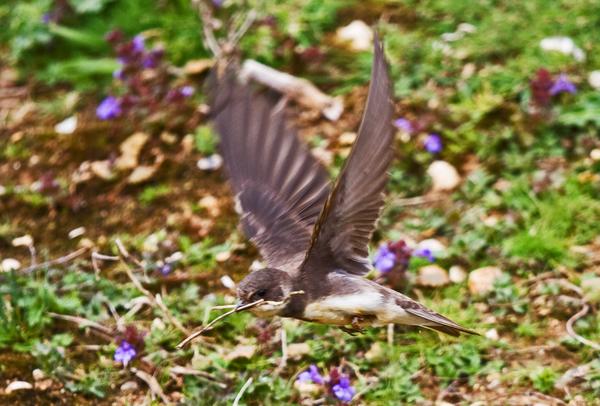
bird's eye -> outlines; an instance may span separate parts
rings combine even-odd
[[[256,290],[255,296],[258,298],[262,298],[266,295],[267,291],[266,289],[261,289],[257,291]]]

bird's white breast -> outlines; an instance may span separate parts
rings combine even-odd
[[[328,296],[307,305],[304,311],[304,317],[309,320],[316,321],[322,323],[338,325],[343,325],[350,324],[353,318],[363,315],[370,315],[379,313],[384,307],[384,301],[383,297],[379,292],[373,291],[360,291],[352,294],[338,295]]]

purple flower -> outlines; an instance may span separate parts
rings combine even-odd
[[[396,256],[394,252],[390,248],[388,244],[382,244],[377,251],[374,257],[373,263],[375,267],[378,271],[382,273],[386,273],[390,271],[394,267],[396,260]]]
[[[441,138],[438,134],[433,133],[429,133],[423,142],[423,146],[428,152],[432,154],[436,154],[442,151],[443,147],[443,144]]]
[[[143,52],[145,49],[145,41],[144,37],[140,34],[139,34],[134,37],[132,41],[133,49],[136,52]]]
[[[313,364],[309,366],[309,369],[305,371],[300,374],[299,375],[297,379],[301,382],[312,382],[316,384],[321,384],[325,383],[323,378],[320,374],[317,366]]]
[[[168,263],[166,263],[159,267],[159,272],[164,276],[165,276],[171,273],[173,269],[172,265]]]
[[[332,387],[332,391],[336,398],[342,402],[346,403],[351,401],[355,394],[355,389],[350,385],[350,381],[348,377],[343,376],[339,378],[339,383]]]
[[[223,6],[224,0],[212,0],[212,4],[217,8],[221,8]]]
[[[435,257],[430,249],[426,248],[419,248],[421,249],[416,249],[413,254],[415,256],[427,259],[428,261],[433,262],[435,261]]]
[[[180,90],[181,95],[182,95],[185,97],[189,97],[193,95],[195,91],[195,89],[191,86],[187,85],[189,86],[183,86]]]
[[[554,96],[561,93],[567,93],[576,94],[577,90],[576,86],[569,80],[566,74],[560,74],[558,78],[551,87],[549,91],[550,95]]]
[[[412,124],[409,120],[406,119],[401,117],[401,118],[396,119],[393,123],[394,126],[399,129],[405,132],[410,134],[414,132],[414,128]]]
[[[123,69],[119,68],[119,69],[114,70],[112,75],[114,79],[123,80],[124,78],[124,73]]]
[[[114,356],[114,360],[121,363],[125,366],[137,355],[137,351],[130,343],[123,339],[120,344],[115,351]]]
[[[52,15],[51,17],[50,13],[44,13],[41,19],[42,23],[47,24],[49,24],[52,20]]]
[[[116,118],[120,116],[122,112],[121,103],[119,99],[112,96],[108,96],[99,104],[96,110],[96,114],[99,119],[104,120],[108,120]]]

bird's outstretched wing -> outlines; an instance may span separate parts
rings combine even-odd
[[[368,96],[357,138],[349,156],[321,213],[312,235],[311,244],[302,272],[322,272],[333,268],[342,269],[353,274],[362,275],[368,271],[368,245],[376,224],[384,199],[384,189],[388,178],[387,172],[393,156],[393,137],[394,133],[392,125],[393,107],[389,74],[381,42],[376,37],[375,42],[374,59]]]
[[[220,137],[220,149],[236,200],[236,209],[242,217],[240,221],[244,234],[254,243],[269,266],[291,272],[298,269],[309,246],[312,230],[329,193],[330,183],[326,170],[316,160],[305,145],[298,139],[296,129],[286,122],[285,102],[271,92],[260,92],[248,85],[239,83],[230,70],[216,85],[211,108],[213,112],[215,127]]]

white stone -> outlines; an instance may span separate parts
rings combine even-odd
[[[112,167],[111,163],[107,160],[100,161],[95,161],[91,162],[90,167],[92,173],[98,177],[104,180],[110,180],[114,177],[114,173],[112,171]]]
[[[563,53],[563,54],[572,56],[576,61],[584,61],[586,57],[584,51],[578,47],[570,37],[560,36],[551,37],[545,38],[540,41],[540,47],[545,51],[553,51]]]
[[[220,215],[221,211],[219,206],[219,202],[217,198],[211,195],[206,195],[199,200],[198,205],[206,210],[211,217],[216,217]]]
[[[121,155],[115,160],[115,167],[121,170],[133,169],[138,165],[140,153],[149,138],[148,134],[140,132],[136,132],[123,141],[120,146]]]
[[[230,259],[231,257],[231,251],[227,250],[228,251],[223,251],[216,254],[215,256],[215,260],[218,262],[224,262]]]
[[[6,194],[7,192],[7,188],[2,185],[0,185],[0,196],[2,196]]]
[[[364,22],[360,20],[355,20],[346,26],[338,29],[336,33],[338,40],[345,42],[349,42],[350,48],[355,51],[367,51],[372,48],[373,38],[373,32],[370,26],[369,26]]]
[[[21,246],[25,247],[29,247],[33,245],[34,241],[31,235],[26,234],[22,236],[14,238],[12,241],[12,245],[15,247],[19,247]]]
[[[467,276],[467,274],[465,270],[461,266],[455,265],[449,268],[449,277],[451,282],[456,283],[461,283],[465,281]]]
[[[137,391],[139,387],[136,381],[130,380],[132,381],[127,381],[120,386],[120,390],[125,393],[131,393]]]
[[[590,86],[597,90],[600,90],[600,70],[597,70],[590,72],[588,76],[588,82]]]
[[[137,184],[145,182],[149,180],[154,176],[158,169],[158,165],[142,165],[136,167],[131,173],[126,181],[130,184]]]
[[[447,249],[443,243],[436,239],[430,238],[432,239],[426,239],[419,242],[416,246],[416,250],[423,250],[428,249],[436,258],[445,256]]]
[[[475,295],[480,295],[488,293],[493,290],[494,284],[497,279],[501,277],[503,271],[499,268],[494,266],[487,266],[489,267],[484,267],[474,270],[469,273],[468,282],[468,286],[471,293]]]
[[[78,122],[78,120],[76,116],[72,116],[68,118],[55,125],[54,129],[56,133],[65,135],[72,134],[76,130]]]
[[[5,258],[0,264],[0,271],[2,272],[6,272],[15,271],[21,268],[21,263],[17,260],[13,258]]]
[[[437,265],[429,265],[419,268],[417,279],[417,284],[423,286],[434,287],[438,287],[446,285],[450,282],[447,271],[439,266]]]
[[[214,154],[207,157],[202,158],[197,161],[197,167],[201,170],[206,171],[210,171],[217,170],[222,167],[223,161],[222,157],[218,154]]]
[[[85,227],[81,226],[71,230],[68,234],[69,239],[73,239],[81,236],[85,234],[86,230]]]
[[[357,133],[353,132],[343,132],[345,133],[341,134],[338,141],[340,145],[347,146],[352,145],[355,141],[357,137]]]
[[[485,337],[493,341],[495,341],[499,340],[499,336],[498,332],[496,328],[492,328],[485,332]]]
[[[41,369],[37,368],[32,371],[32,375],[34,380],[37,381],[44,379],[46,376],[44,372]]]
[[[472,34],[470,33],[474,33],[477,31],[477,27],[469,23],[460,23],[457,28],[457,31]]]
[[[461,179],[456,169],[446,161],[438,160],[431,163],[427,170],[427,174],[431,177],[433,185],[432,188],[433,191],[448,191],[452,190],[458,186]]]
[[[593,149],[590,153],[590,158],[595,161],[600,161],[600,149],[596,148],[597,149]]]
[[[236,284],[235,283],[231,277],[227,275],[225,275],[221,277],[220,280],[224,287],[225,287],[228,289],[233,290],[236,288]]]
[[[15,391],[20,390],[29,390],[33,388],[33,385],[28,382],[24,381],[12,381],[6,388],[4,393],[9,394]]]

